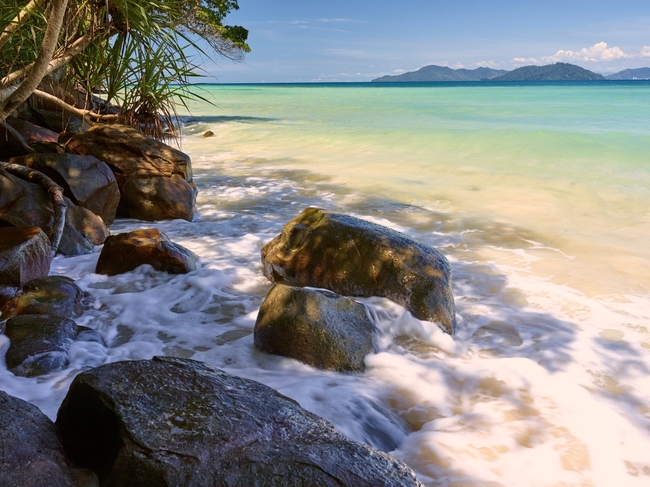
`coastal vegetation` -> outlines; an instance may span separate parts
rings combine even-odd
[[[507,73],[507,70],[499,70],[483,67],[477,68],[473,70],[463,69],[453,69],[444,66],[428,65],[416,71],[393,76],[385,76],[372,80],[374,82],[423,82],[436,81],[440,82],[459,81],[478,81],[492,79]]]
[[[494,81],[575,81],[604,80],[606,77],[572,64],[559,62],[554,64],[542,66],[523,66],[494,79]]]
[[[96,2],[84,0],[9,0],[0,4],[0,124],[32,95],[56,104],[60,109],[95,120],[110,120],[134,126],[146,134],[160,138],[175,134],[174,117],[177,104],[184,104],[194,95],[187,89],[190,78],[202,75],[200,64],[186,54],[188,47],[208,56],[213,53],[234,60],[240,60],[250,49],[247,43],[248,31],[243,27],[223,24],[229,12],[239,8],[236,0],[141,0],[135,1],[111,0]],[[71,93],[83,99],[82,108],[69,100]],[[120,104],[121,110],[110,110],[113,104]]]

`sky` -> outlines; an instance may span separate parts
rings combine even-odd
[[[446,0],[239,0],[240,9],[226,17],[226,24],[243,26],[249,29],[249,44],[252,50],[242,63],[233,63],[225,59],[206,60],[203,65],[210,78],[204,82],[238,83],[368,81],[381,76],[413,71],[430,64],[471,69],[483,66],[510,70],[524,65],[568,62],[606,75],[624,69],[650,66],[650,0]]]

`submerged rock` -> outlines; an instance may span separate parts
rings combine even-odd
[[[49,272],[51,261],[51,250],[50,241],[45,233],[39,227],[1,227],[0,232],[0,285],[16,287],[20,287],[32,279],[46,276]]]
[[[237,377],[192,360],[156,357],[152,360],[120,362],[105,365],[80,374],[75,378],[58,413],[56,424],[66,451],[73,461],[97,472],[102,485],[143,487],[167,485],[190,487],[265,486],[421,486],[411,469],[399,461],[370,447],[346,439],[327,422],[301,408],[296,402],[257,382]]]
[[[16,375],[21,376],[32,377],[64,369],[68,363],[68,350],[78,334],[77,325],[72,320],[51,315],[24,315],[11,318],[6,322],[4,332],[10,340],[10,345],[6,355],[6,364],[8,369]]]
[[[351,296],[379,296],[388,298],[403,306],[419,319],[436,322],[447,333],[453,334],[456,326],[455,308],[451,284],[451,265],[441,253],[402,234],[385,227],[343,214],[332,213],[316,208],[308,208],[284,226],[281,234],[266,245],[261,251],[264,275],[273,282],[296,286],[307,286],[329,289],[339,294]]]
[[[366,355],[373,352],[373,342],[375,326],[368,316],[365,306],[349,298],[339,296],[329,291],[286,286],[278,284],[271,289],[261,307],[255,324],[254,335],[254,343],[257,348],[268,353],[289,357],[319,368],[340,371],[361,371],[365,369],[364,359]]]
[[[66,458],[54,424],[34,405],[0,391],[0,453],[0,486],[55,487],[77,487],[77,478]]]
[[[97,263],[95,272],[99,274],[115,275],[131,271],[144,264],[151,265],[154,269],[174,274],[180,274],[187,273],[196,269],[196,262],[199,256],[182,246],[170,241],[168,237],[157,229],[151,229],[142,229],[116,235],[107,238]]]
[[[94,126],[86,132],[71,136],[66,143],[66,151],[74,154],[91,155],[108,164],[114,174],[121,194],[117,215],[149,221],[179,218],[192,221],[196,196],[196,187],[192,181],[191,161],[188,155],[165,144],[147,137],[138,131],[128,126],[112,124],[101,124]]]
[[[65,318],[76,318],[82,315],[83,311],[82,300],[84,296],[82,291],[70,278],[63,276],[49,276],[31,280],[23,286],[22,293],[13,299],[7,306],[5,317],[33,314],[33,315],[44,314]]]

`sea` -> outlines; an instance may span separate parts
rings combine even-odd
[[[100,249],[83,256],[55,258],[50,274],[71,276],[89,296],[90,307],[76,323],[98,330],[107,344],[81,342],[71,345],[69,366],[63,371],[36,378],[15,377],[0,364],[0,389],[34,403],[52,419],[77,373],[107,363],[163,355],[190,358],[270,386],[331,422],[347,437],[390,453],[410,466],[426,486],[611,487],[650,486],[650,81],[595,82],[387,84],[383,83],[198,85],[191,88],[200,98],[178,108],[182,131],[179,148],[191,156],[198,193],[196,220],[153,222],[119,219],[110,227],[113,234],[154,226],[201,257],[198,269],[185,275],[169,275],[146,266],[114,278],[94,273]],[[257,313],[272,284],[263,276],[259,250],[280,232],[284,224],[310,206],[343,213],[389,227],[438,250],[451,262],[458,326],[455,336],[446,335],[435,323],[418,320],[400,306],[384,298],[360,298],[377,324],[376,352],[367,356],[363,373],[335,373],[255,350],[252,336]],[[7,352],[8,338],[0,335],[0,358]]]

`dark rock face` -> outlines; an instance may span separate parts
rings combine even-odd
[[[31,146],[36,143],[56,143],[58,139],[58,133],[48,129],[28,122],[12,116],[9,116],[6,121],[23,137],[27,144]]]
[[[0,453],[0,486],[54,487],[77,487],[76,477],[66,458],[54,424],[35,406],[22,400],[8,395],[0,390]]]
[[[244,486],[420,486],[413,472],[402,463],[372,448],[347,440],[328,423],[303,409],[296,403],[264,385],[219,371],[193,360],[156,357],[152,360],[111,363],[76,376],[58,413],[56,424],[66,451],[72,460],[96,471],[103,486],[159,486],[170,485],[189,487]]]
[[[37,170],[45,174],[56,183],[63,188],[65,196],[72,200],[76,205],[86,208],[102,218],[106,225],[113,223],[120,199],[120,194],[115,177],[107,164],[92,156],[83,156],[71,154],[35,154],[13,159],[9,162],[23,165]]]
[[[150,139],[131,127],[120,125],[101,124],[93,127],[85,133],[77,134],[69,138],[66,143],[66,151],[73,154],[92,155],[108,164],[113,171],[122,195],[117,215],[150,221],[179,218],[191,221],[193,215],[196,196],[196,188],[192,182],[191,162],[189,156],[163,143]]]
[[[143,229],[107,237],[99,258],[95,272],[99,274],[115,275],[131,271],[143,264],[150,264],[154,269],[175,274],[187,273],[196,269],[196,263],[198,256],[189,250],[170,241],[166,235],[157,229]]]
[[[379,296],[388,298],[405,307],[418,319],[437,322],[444,331],[453,335],[456,326],[455,309],[451,285],[451,267],[445,257],[436,250],[388,228],[346,215],[327,212],[316,208],[308,208],[299,216],[285,225],[281,234],[266,245],[262,250],[263,274],[273,282],[296,286],[307,286],[329,289],[339,294],[351,296]]]
[[[0,169],[0,224],[2,220],[16,227],[39,227],[47,234],[51,233],[53,222],[53,213],[51,200],[44,189],[40,186],[23,180]],[[59,248],[59,252],[68,256],[88,253],[103,242],[108,234],[106,227],[102,219],[87,209],[78,206],[66,199],[68,207],[65,227]]]
[[[16,375],[21,376],[32,377],[64,369],[68,363],[68,351],[78,332],[77,325],[72,320],[51,315],[23,315],[10,318],[6,323],[4,332],[10,340],[10,345],[6,355],[7,368]]]
[[[285,286],[278,284],[271,289],[262,305],[256,321],[254,332],[254,341],[257,348],[268,353],[289,357],[319,368],[341,371],[361,371],[365,370],[364,357],[373,351],[373,339],[375,326],[368,316],[365,306],[349,298],[342,297],[328,291]]]
[[[61,276],[49,276],[29,281],[23,288],[23,293],[13,299],[9,304],[3,317],[10,317],[20,315],[32,315],[45,314],[63,318],[76,318],[82,315],[83,311],[82,299],[83,293],[71,278]]]
[[[48,275],[51,262],[50,248],[50,241],[44,232],[39,227],[0,227],[0,283],[5,286],[20,287],[32,279]]]

